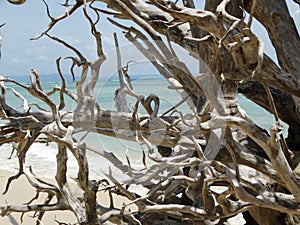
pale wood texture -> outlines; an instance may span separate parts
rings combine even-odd
[[[43,204],[35,205],[31,202],[22,206],[8,205],[0,206],[0,215],[5,216],[13,212],[37,212],[37,224],[41,224],[45,211],[66,210],[72,211],[81,225],[112,224],[223,224],[227,219],[243,212],[248,224],[298,224],[300,213],[299,153],[300,143],[300,37],[284,0],[246,0],[206,0],[204,9],[199,9],[193,0],[174,1],[154,0],[101,0],[91,1],[76,0],[74,5],[64,4],[67,9],[64,14],[55,18],[50,13],[50,7],[44,0],[47,15],[51,20],[50,24],[35,40],[45,36],[73,52],[74,56],[66,58],[73,62],[70,70],[74,78],[74,66],[81,69],[80,79],[76,86],[76,96],[67,90],[65,81],[60,68],[60,57],[56,62],[62,85],[47,93],[43,89],[37,70],[31,70],[31,84],[27,86],[5,77],[0,77],[0,117],[8,122],[0,127],[0,145],[13,142],[19,158],[19,172],[8,179],[5,192],[13,185],[12,181],[24,174],[37,193],[45,192],[49,195]],[[166,112],[159,116],[160,99],[154,93],[146,97],[135,92],[128,73],[129,62],[123,66],[118,37],[114,35],[117,57],[117,68],[120,85],[115,98],[118,111],[105,110],[95,99],[94,93],[102,64],[106,59],[102,46],[100,19],[101,14],[108,14],[110,23],[123,31],[125,38],[137,48],[169,83],[171,88],[180,94],[183,100]],[[111,153],[101,150],[97,152],[129,177],[125,182],[117,180],[110,171],[104,181],[90,180],[86,152],[90,148],[81,140],[77,140],[74,135],[81,132],[91,132],[137,142],[148,151],[143,157],[144,169],[133,169],[127,156],[127,164],[119,160]],[[82,9],[96,44],[97,59],[90,61],[80,51],[63,40],[50,34],[51,29],[78,10]],[[24,161],[31,145],[40,140],[41,135],[46,136],[47,140],[58,144],[56,184],[46,183],[30,170],[31,176],[24,170]],[[268,132],[256,125],[239,106],[237,96],[239,92],[274,115],[274,124]],[[24,97],[13,89],[15,96],[23,101],[23,110],[12,108],[6,100],[7,83],[14,83],[27,91],[34,97],[44,102],[51,111],[40,109],[33,111]],[[262,40],[251,29],[253,19],[258,20],[266,29],[276,52],[278,65],[264,53]],[[76,181],[83,194],[80,198],[74,195],[68,186],[67,169],[67,151],[75,157],[79,169]],[[126,197],[130,202],[120,209],[113,205],[105,207],[97,203],[97,191],[105,191]],[[180,59],[173,48],[173,42],[189,52],[191,56],[199,60],[200,69],[198,77],[193,76],[189,68]],[[76,103],[76,109],[72,112],[64,112],[66,95]],[[137,101],[131,113],[127,104],[126,95],[134,97]],[[289,125],[287,141],[283,137],[280,119]],[[149,191],[145,194],[129,188],[133,185],[140,185]],[[191,111],[185,114],[176,109],[182,104],[187,104]],[[51,98],[55,92],[59,92],[60,104],[56,105]],[[130,27],[123,24],[123,20],[129,20],[138,26]],[[138,113],[138,106],[143,106],[147,114]],[[130,205],[136,205],[137,211],[129,211]],[[146,157],[154,162],[150,165],[146,165]],[[26,1],[8,1],[14,4],[21,4]],[[249,20],[245,20],[245,13],[249,13]],[[156,154],[155,148],[161,155]]]

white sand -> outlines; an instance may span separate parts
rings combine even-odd
[[[12,205],[16,205],[20,206],[25,203],[32,199],[35,195],[35,189],[30,186],[25,176],[20,177],[19,179],[12,182],[9,191],[4,195],[2,194],[5,189],[8,177],[15,174],[11,172],[0,169],[0,206],[4,206],[7,204]],[[47,212],[42,220],[42,225],[56,225],[55,219],[59,221],[73,224],[77,222],[76,218],[71,212],[67,211],[55,211],[51,212]],[[33,218],[34,212],[28,212],[23,217],[23,223],[21,223],[21,213],[12,213],[3,217],[0,216],[0,224],[7,225],[15,225],[19,224],[32,225],[36,223],[36,218]],[[109,198],[107,193],[98,193],[98,202],[101,202],[102,205],[108,207],[110,203]],[[123,204],[123,202],[129,202],[123,198],[118,196],[118,197],[114,199],[114,206],[120,208]],[[46,194],[41,194],[38,200],[35,200],[32,204],[42,203],[45,198],[46,198]],[[74,183],[70,185],[74,192],[79,192]],[[46,179],[49,181],[55,185],[54,179]]]

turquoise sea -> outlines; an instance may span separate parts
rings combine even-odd
[[[107,173],[110,166],[112,166],[96,153],[98,151],[105,150],[113,153],[120,159],[125,162],[125,155],[126,151],[132,162],[130,162],[138,167],[142,165],[142,151],[139,145],[131,142],[94,134],[88,134],[85,140],[87,144],[93,148],[96,152],[87,151],[87,155],[91,171],[91,176],[96,179],[103,176],[103,173]],[[146,96],[152,93],[158,95],[161,101],[159,114],[163,113],[181,100],[181,96],[174,90],[167,89],[169,85],[164,79],[151,78],[139,79],[132,81],[134,91],[138,94],[142,94]],[[32,146],[28,153],[26,166],[31,165],[36,173],[41,174],[39,176],[54,177],[55,173],[56,144],[51,144],[47,145],[38,143]],[[252,103],[243,96],[239,94],[239,104],[254,121],[260,126],[268,130],[274,122],[274,118],[268,112]],[[106,109],[114,109],[114,104],[113,100],[115,91],[119,86],[119,81],[110,80],[108,81],[99,81],[95,89],[95,95],[101,108]],[[14,96],[10,88],[14,89],[27,98],[29,103],[36,103],[41,106],[45,106],[43,103],[29,95],[26,90],[20,88],[15,85],[10,84],[7,93],[7,103],[16,108],[22,109],[22,101]],[[17,162],[17,158],[15,154],[8,160],[12,147],[8,144],[0,147],[0,169],[15,171],[18,166]],[[72,155],[69,155],[69,176],[75,177],[77,170],[76,162]],[[71,111],[75,108],[75,104],[72,99],[66,97],[67,106],[65,110]],[[43,83],[43,89],[48,92],[60,83]],[[75,94],[75,82],[67,82],[67,88]],[[133,107],[135,103],[135,99],[128,97],[129,106]],[[183,104],[179,109],[184,112],[188,112],[188,106]],[[56,93],[52,98],[58,103],[59,96]],[[31,110],[37,110],[34,105]],[[287,126],[284,127],[286,133]],[[82,134],[76,136],[80,138]],[[145,113],[142,109],[140,112]],[[0,122],[5,124],[5,121]]]

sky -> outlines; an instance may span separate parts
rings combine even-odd
[[[15,75],[22,76],[28,76],[32,68],[42,74],[47,74],[56,73],[56,67],[55,60],[60,56],[64,57],[73,55],[74,54],[61,45],[45,37],[34,41],[29,39],[37,36],[45,30],[50,21],[46,14],[45,6],[42,0],[28,0],[25,4],[18,6],[10,4],[5,0],[0,0],[0,24],[7,23],[0,31],[3,38],[1,50],[2,54],[0,62],[0,75],[9,76]],[[51,35],[57,36],[80,49],[87,58],[92,61],[96,58],[94,40],[90,34],[88,24],[83,15],[82,10],[78,10],[75,14],[57,24],[51,32]],[[122,54],[129,55],[133,58],[125,57],[124,62],[131,60],[143,60],[143,56],[131,45],[125,39],[119,29],[109,23],[104,16],[98,26],[102,33],[102,39],[105,53],[108,58],[106,63],[105,76],[109,76],[114,73],[116,67],[114,63],[116,58],[114,46],[113,32],[117,32],[119,38]],[[268,40],[266,31],[256,21],[252,28],[263,40],[265,44],[265,52],[276,61],[274,50]],[[291,15],[294,19],[299,32],[300,28],[300,8],[291,0],[287,0]],[[65,7],[60,6],[57,2],[65,2],[61,0],[51,1],[49,0],[51,13],[56,16],[64,13]],[[63,73],[69,73],[70,61],[63,60],[62,65]],[[189,63],[193,64],[195,63],[184,51],[178,54]],[[152,73],[147,67],[145,72]],[[104,10],[107,7],[103,5]]]

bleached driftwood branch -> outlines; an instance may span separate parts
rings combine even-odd
[[[19,172],[8,179],[4,194],[8,191],[13,181],[24,174],[32,187],[36,189],[37,194],[24,206],[5,205],[0,207],[0,215],[5,216],[12,212],[37,212],[39,225],[46,211],[71,210],[80,224],[124,223],[133,224],[178,224],[183,222],[190,225],[204,220],[206,224],[222,223],[229,217],[248,211],[260,224],[264,224],[263,219],[273,222],[273,218],[260,218],[258,213],[272,212],[276,221],[278,214],[287,221],[293,219],[297,220],[300,215],[299,181],[297,175],[297,154],[290,151],[281,133],[281,127],[278,122],[281,118],[297,127],[299,115],[288,116],[276,97],[276,92],[293,103],[293,110],[298,107],[299,90],[299,64],[295,55],[299,55],[299,37],[295,29],[277,29],[283,26],[293,27],[294,23],[290,18],[285,2],[251,1],[207,1],[206,10],[197,10],[192,0],[183,1],[183,6],[173,2],[160,0],[140,1],[125,1],[115,0],[83,1],[77,0],[72,7],[65,1],[66,11],[56,19],[51,15],[49,6],[44,0],[47,14],[51,21],[48,28],[38,37],[45,36],[71,50],[75,55],[66,58],[73,60],[70,70],[74,78],[75,65],[81,70],[80,78],[76,85],[76,96],[68,91],[60,66],[61,57],[55,62],[63,85],[45,93],[37,71],[31,70],[31,84],[28,86],[4,77],[0,77],[0,116],[9,123],[0,126],[0,144],[15,142],[19,166]],[[94,97],[95,86],[99,78],[101,65],[106,59],[102,48],[101,33],[97,28],[101,13],[106,13],[115,17],[109,21],[124,31],[127,39],[153,64],[174,90],[179,92],[183,99],[173,107],[159,116],[159,97],[155,95],[145,97],[135,92],[131,83],[126,84],[124,76],[129,77],[128,67],[122,71],[121,53],[116,39],[118,68],[122,91],[137,99],[133,112],[108,111],[102,108]],[[97,152],[130,178],[123,181],[117,180],[111,170],[102,181],[90,180],[86,151],[91,149],[81,140],[77,140],[73,135],[80,132],[93,132],[138,142],[148,152],[147,157],[154,163],[148,166],[142,158],[144,167],[139,169],[133,168],[127,156],[127,166],[112,154],[102,150]],[[90,62],[78,49],[61,39],[50,34],[53,27],[79,9],[83,9],[83,13],[89,24],[96,43],[97,58]],[[44,181],[31,171],[30,175],[23,166],[26,154],[42,134],[50,141],[57,143],[57,168],[55,185]],[[240,91],[252,87],[251,93],[264,87],[263,97],[249,96],[275,115],[275,121],[268,135],[240,110],[237,97],[238,84],[241,80]],[[171,41],[188,50],[193,57],[201,60],[201,49],[207,48],[205,61],[210,71],[195,78],[186,65],[182,63],[174,50]],[[44,102],[47,108],[34,111],[29,107],[30,103],[19,93],[12,89],[15,96],[23,101],[23,111],[12,108],[7,101],[5,82],[16,84],[34,97]],[[263,54],[263,44],[257,35],[252,32],[251,25],[253,18],[257,19],[267,28],[277,53],[280,68],[268,56]],[[74,156],[78,165],[77,183],[84,196],[75,196],[68,185],[67,170],[67,151]],[[98,191],[109,191],[111,204],[108,208],[97,204]],[[113,205],[113,194],[124,196],[130,201],[119,209]],[[67,95],[77,103],[73,113],[63,111]],[[42,205],[31,204],[42,192],[48,194]],[[117,19],[134,21],[140,28],[125,26]],[[190,113],[184,114],[176,108],[183,103],[190,107]],[[149,191],[145,194],[130,188],[136,184]],[[60,103],[56,104],[50,97],[59,90]],[[241,8],[249,13],[250,17],[246,24],[242,11],[233,10]],[[112,11],[104,10],[98,7],[97,2],[105,3]],[[144,115],[138,113],[139,103],[145,108],[148,114]],[[200,105],[199,100],[203,95],[207,103]],[[255,85],[248,80],[262,82],[263,86]],[[137,208],[134,212],[128,208],[133,204]],[[16,5],[24,1],[14,1]],[[281,46],[291,41],[291,45]],[[281,32],[290,32],[286,36]],[[153,101],[156,107],[150,106]]]

